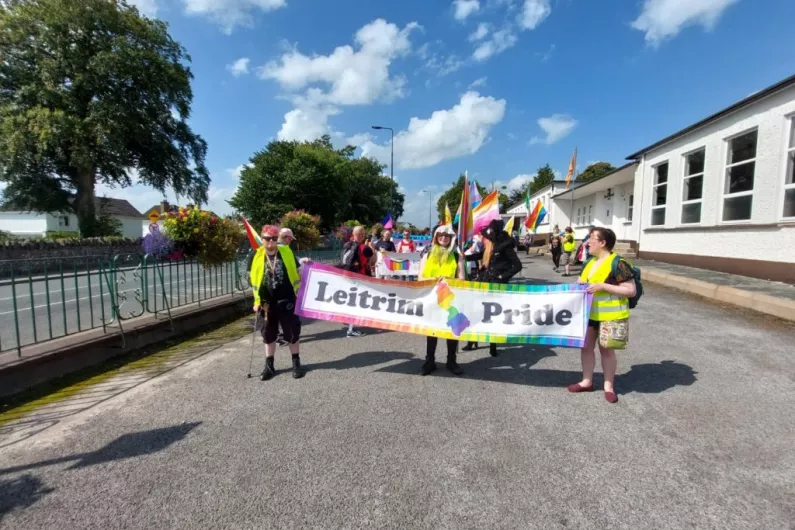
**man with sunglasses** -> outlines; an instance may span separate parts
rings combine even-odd
[[[250,280],[254,296],[254,313],[264,313],[265,321],[262,331],[263,339],[266,345],[266,364],[260,379],[266,381],[277,375],[274,365],[276,346],[280,326],[285,341],[289,344],[293,367],[293,378],[297,379],[306,375],[300,363],[299,350],[299,342],[301,327],[301,321],[295,313],[296,294],[300,285],[300,266],[311,261],[306,258],[298,260],[288,246],[279,244],[279,232],[277,227],[268,225],[262,229],[262,238],[263,244],[256,252],[251,265]]]

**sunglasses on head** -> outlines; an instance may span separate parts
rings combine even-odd
[[[279,240],[278,239],[278,237],[276,236],[262,236],[263,241],[270,242]]]

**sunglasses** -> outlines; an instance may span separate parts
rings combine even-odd
[[[277,241],[279,237],[275,236],[262,236],[262,240],[268,242]]]

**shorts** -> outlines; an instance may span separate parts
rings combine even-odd
[[[593,320],[589,319],[588,323],[588,327],[591,328],[598,330],[600,329],[600,321]]]
[[[295,301],[282,301],[268,306],[265,324],[262,329],[262,333],[263,339],[266,344],[271,344],[277,341],[280,325],[284,336],[284,340],[291,344],[295,344],[299,341],[301,329],[301,322],[299,317],[295,313]]]
[[[566,265],[573,264],[572,257],[573,252],[564,252],[563,251],[562,256],[561,264],[565,266]]]

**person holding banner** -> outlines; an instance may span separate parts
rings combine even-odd
[[[587,291],[593,295],[585,344],[581,351],[583,377],[580,382],[568,386],[568,391],[574,393],[594,391],[593,376],[595,365],[595,344],[600,339],[601,362],[604,375],[604,398],[611,403],[616,403],[618,399],[614,387],[614,380],[617,368],[617,359],[615,349],[603,346],[599,331],[609,323],[617,323],[624,328],[624,332],[628,331],[628,320],[630,315],[629,298],[635,297],[636,289],[632,268],[626,261],[612,252],[616,242],[616,235],[612,230],[598,226],[592,231],[589,243],[592,259],[585,265],[578,282],[582,284],[588,284]]]
[[[398,243],[397,248],[397,252],[402,253],[411,253],[416,252],[416,247],[413,240],[411,239],[411,235],[408,230],[404,230],[403,235],[403,239]]]
[[[371,246],[365,243],[365,236],[366,234],[364,226],[356,226],[353,230],[351,241],[347,242],[342,250],[341,268],[348,271],[368,276],[372,276],[370,263],[375,254]],[[363,333],[355,328],[353,324],[349,324],[347,332],[347,337],[354,338],[363,336]]]
[[[274,362],[279,326],[292,354],[293,378],[297,379],[306,375],[300,363],[299,350],[299,342],[301,327],[301,321],[295,313],[296,294],[300,285],[299,269],[303,263],[309,263],[310,259],[304,258],[299,263],[289,246],[279,244],[279,232],[277,227],[269,225],[262,228],[263,245],[257,250],[251,263],[250,280],[254,296],[254,313],[264,312],[265,323],[262,329],[263,339],[266,345],[266,364],[261,375],[261,380],[266,381],[276,376]]]
[[[441,225],[435,229],[429,252],[420,261],[420,279],[435,279],[439,281],[449,278],[465,279],[463,258],[455,251],[455,233],[450,225]],[[426,361],[421,368],[421,375],[426,376],[436,370],[435,354],[439,338],[428,336],[426,340]],[[455,375],[462,375],[463,371],[457,363],[457,353],[458,341],[451,339],[447,339],[447,361],[446,366],[449,371]]]

